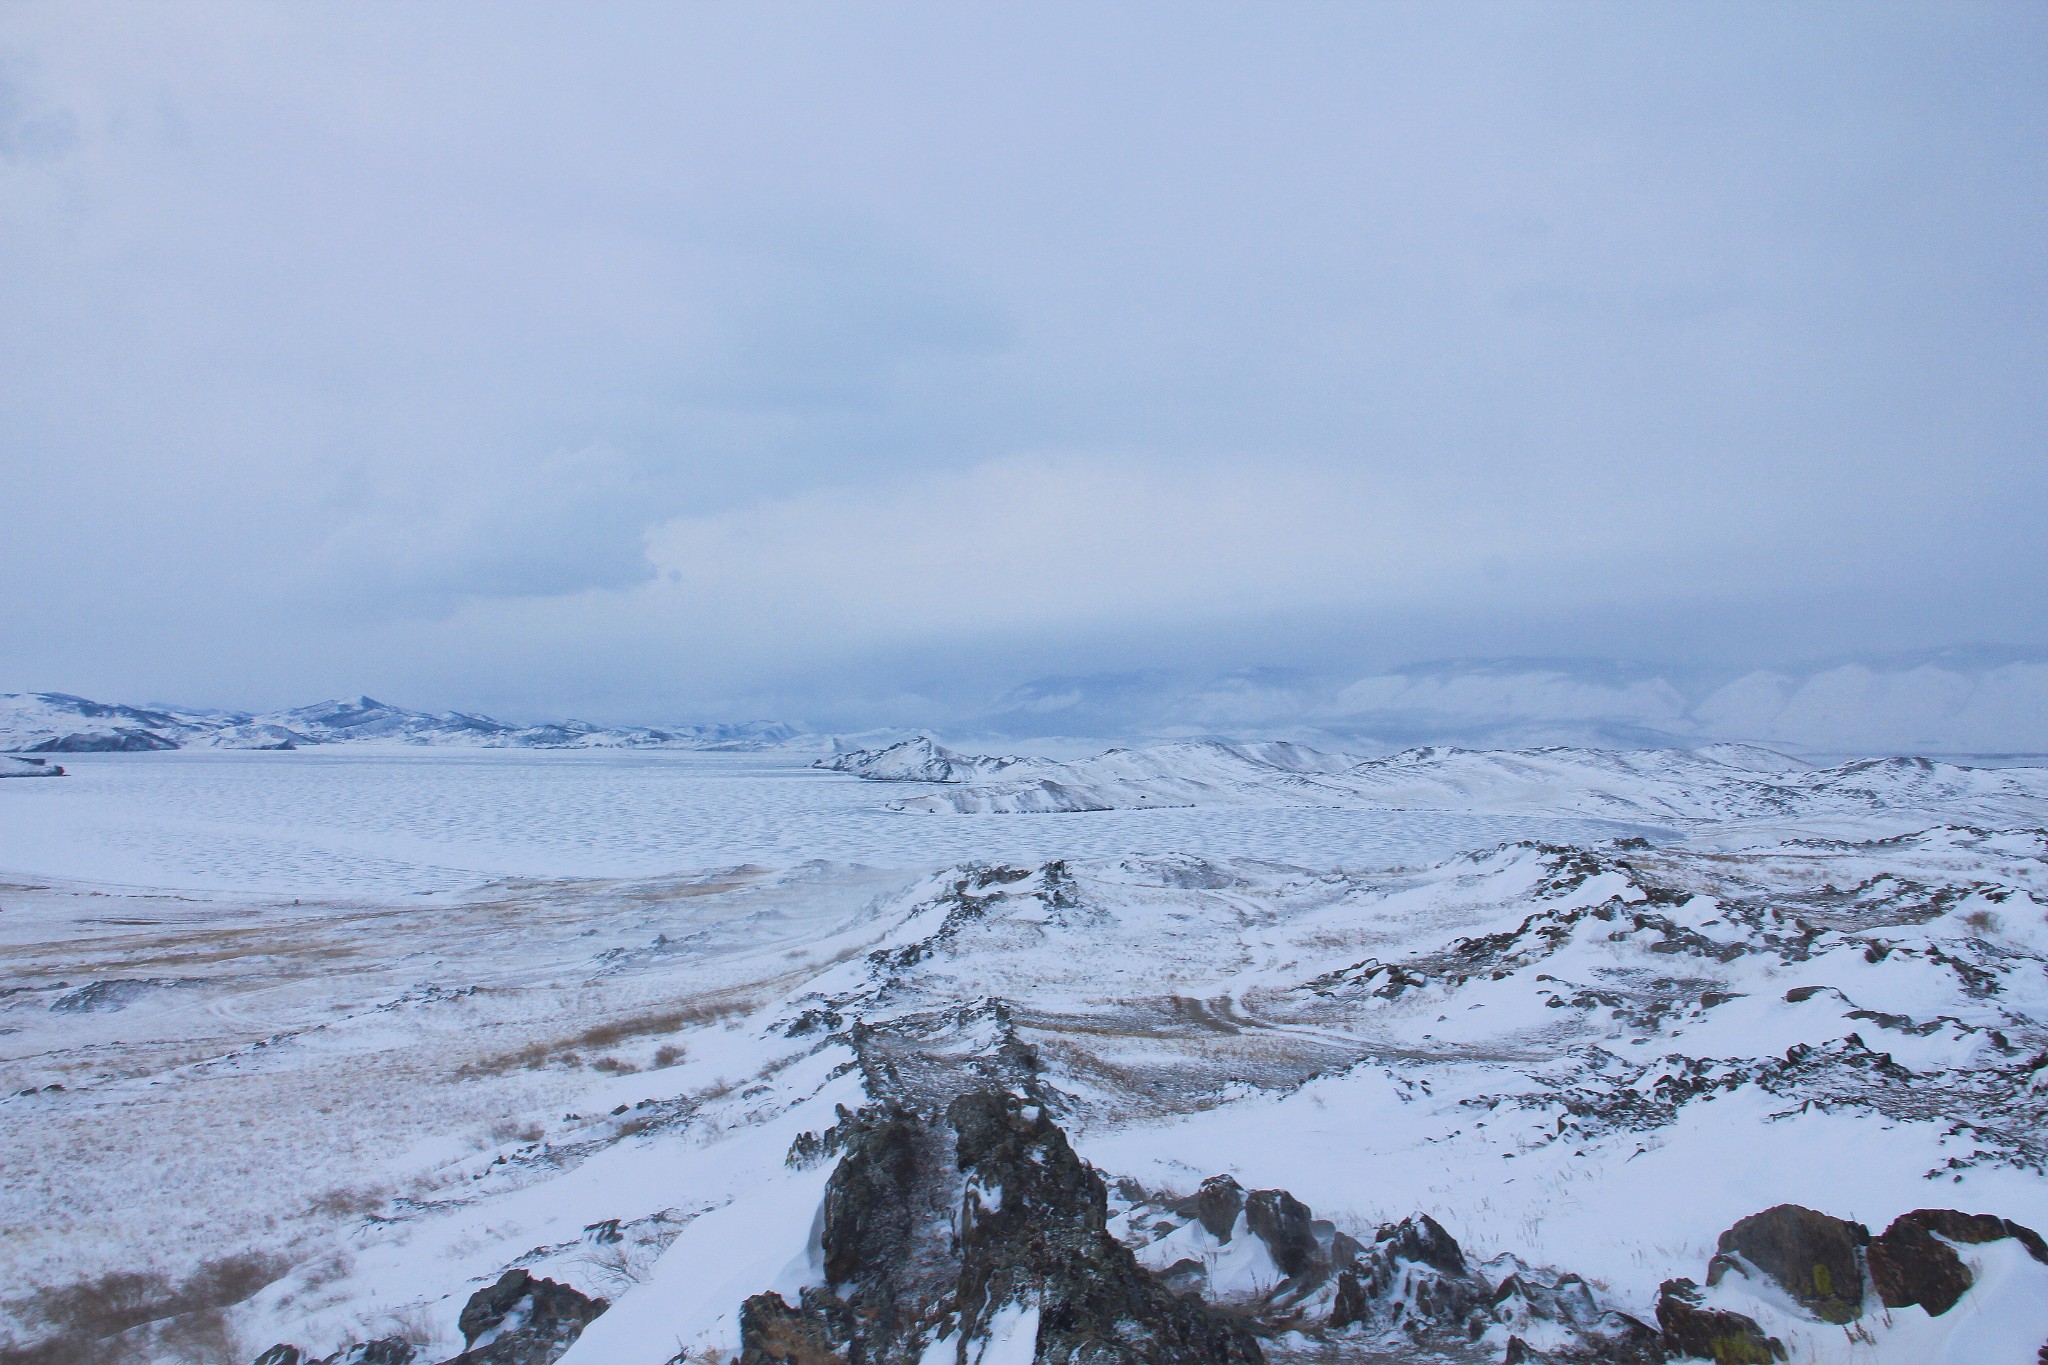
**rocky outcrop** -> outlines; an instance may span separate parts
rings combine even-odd
[[[1971,1273],[1949,1243],[1979,1244],[2011,1237],[2019,1240],[2036,1260],[2048,1265],[2048,1246],[2039,1234],[2012,1221],[1988,1214],[1969,1215],[1953,1210],[1917,1210],[1897,1217],[1884,1233],[1871,1241],[1867,1253],[1870,1279],[1887,1309],[1917,1305],[1936,1316],[1949,1312],[1973,1283]]]
[[[1951,1311],[1973,1285],[1969,1269],[1951,1244],[1980,1244],[2010,1238],[2019,1241],[2034,1259],[2048,1266],[2048,1243],[2030,1229],[1996,1215],[1919,1209],[1898,1218],[1874,1239],[1863,1225],[1795,1205],[1781,1205],[1743,1219],[1722,1234],[1710,1266],[1708,1294],[1688,1278],[1665,1282],[1656,1311],[1665,1349],[1677,1358],[1710,1360],[1720,1365],[1763,1365],[1785,1358],[1785,1346],[1737,1307],[1784,1303],[1774,1294],[1780,1291],[1817,1322],[1845,1326],[1863,1319],[1870,1289],[1888,1310],[1917,1306],[1936,1317]],[[1766,1280],[1775,1292],[1757,1300],[1744,1300],[1739,1291],[1743,1280]]]
[[[1743,1314],[1701,1306],[1699,1286],[1689,1279],[1675,1279],[1662,1285],[1656,1314],[1664,1346],[1674,1357],[1712,1361],[1717,1365],[1767,1365],[1787,1359],[1783,1343],[1767,1335],[1755,1321]]]
[[[474,1293],[460,1314],[458,1326],[465,1339],[465,1350],[448,1365],[550,1365],[568,1350],[589,1323],[608,1310],[608,1300],[588,1297],[575,1289],[517,1268],[506,1271],[496,1283]]]
[[[443,1365],[550,1365],[566,1353],[588,1324],[608,1309],[607,1300],[589,1297],[574,1289],[516,1267],[470,1297],[457,1320],[466,1349]],[[289,1344],[276,1344],[255,1358],[251,1365],[414,1365],[420,1356],[416,1345],[394,1337],[350,1346],[318,1360]]]
[[[970,1092],[949,1104],[942,1122],[890,1105],[853,1116],[854,1132],[838,1139],[844,1154],[827,1186],[821,1234],[828,1285],[805,1289],[794,1307],[776,1294],[757,1294],[741,1308],[742,1365],[880,1365],[939,1358],[970,1360],[1001,1324],[1035,1323],[1034,1360],[1055,1365],[1259,1365],[1264,1357],[1246,1323],[1170,1291],[1107,1231],[1107,1195],[1102,1180],[1074,1151],[1041,1106],[1004,1090]]]
[[[1786,1203],[1742,1219],[1721,1235],[1709,1273],[1709,1285],[1716,1283],[1735,1257],[1746,1268],[1762,1272],[1787,1291],[1799,1304],[1824,1321],[1842,1324],[1861,1315],[1865,1291],[1861,1252],[1870,1239],[1865,1226]]]
[[[1466,1360],[1484,1342],[1500,1342],[1512,1360],[1532,1362],[1598,1361],[1646,1365],[1663,1360],[1656,1330],[1630,1316],[1600,1307],[1583,1279],[1569,1273],[1553,1280],[1513,1261],[1474,1266],[1450,1232],[1422,1213],[1381,1227],[1368,1245],[1338,1229],[1286,1190],[1245,1191],[1231,1176],[1209,1177],[1196,1194],[1180,1199],[1150,1196],[1127,1181],[1118,1187],[1131,1206],[1118,1217],[1142,1261],[1178,1292],[1203,1295],[1244,1318],[1266,1337],[1298,1333],[1334,1359]],[[1261,1254],[1272,1270],[1245,1275]],[[1212,1283],[1211,1266],[1237,1280]]]

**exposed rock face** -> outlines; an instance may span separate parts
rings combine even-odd
[[[1034,1359],[1054,1365],[1259,1365],[1264,1357],[1246,1324],[1168,1290],[1107,1232],[1107,1190],[1040,1106],[1004,1091],[975,1091],[953,1101],[944,1117],[955,1138],[947,1152],[939,1124],[890,1105],[860,1114],[826,1192],[822,1238],[829,1286],[805,1290],[795,1308],[774,1294],[756,1295],[741,1306],[742,1365],[884,1365],[926,1359],[929,1352],[971,1360],[970,1345],[986,1342],[996,1320],[1035,1321]]]
[[[1742,1314],[1699,1306],[1699,1287],[1688,1278],[1664,1282],[1656,1312],[1665,1348],[1676,1357],[1713,1361],[1717,1365],[1770,1365],[1787,1357],[1782,1343],[1766,1335],[1754,1320]]]
[[[1871,1281],[1888,1309],[1916,1305],[1937,1316],[1950,1310],[1972,1284],[1971,1273],[1947,1242],[1977,1244],[2012,1237],[2021,1241],[2035,1259],[2048,1264],[2048,1247],[2037,1233],[2012,1221],[1988,1214],[1969,1215],[1952,1210],[1917,1210],[1900,1216],[1868,1246],[1868,1262]]]
[[[449,1365],[550,1365],[568,1350],[588,1324],[607,1310],[609,1301],[589,1297],[572,1288],[548,1279],[535,1277],[522,1268],[506,1271],[495,1284],[473,1294],[457,1320],[467,1348]]]
[[[1721,1235],[1708,1283],[1717,1283],[1732,1255],[1772,1278],[1806,1308],[1825,1321],[1848,1324],[1862,1314],[1864,1279],[1859,1251],[1870,1241],[1868,1230],[1860,1224],[1840,1219],[1789,1203],[1743,1219]]]

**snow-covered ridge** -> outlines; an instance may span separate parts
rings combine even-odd
[[[864,780],[941,783],[968,783],[1012,775],[1050,765],[1048,760],[1010,756],[987,757],[958,753],[924,735],[879,749],[859,749],[836,753],[815,762],[814,767],[848,773]]]
[[[799,735],[792,726],[768,722],[609,727],[574,720],[524,727],[462,712],[428,713],[385,704],[367,696],[260,714],[185,711],[106,704],[62,693],[0,694],[0,752],[132,752],[197,747],[276,750],[356,741],[496,748],[761,748],[783,743]]]
[[[1559,747],[1505,752],[1426,747],[1362,761],[1290,744],[1237,744],[1205,739],[1110,751],[1070,763],[970,758],[945,752],[944,777],[932,766],[905,765],[887,775],[897,780],[971,784],[890,801],[890,810],[930,813],[1057,813],[1206,805],[1278,805],[1576,815],[1629,821],[1722,821],[1941,810],[1955,817],[1996,821],[2048,819],[2048,768],[1979,768],[1918,758],[1871,759],[1821,769],[1756,746],[1720,744],[1697,749],[1606,750]],[[868,764],[889,768],[889,752],[840,755],[830,766],[863,775]],[[995,774],[992,783],[960,774]]]

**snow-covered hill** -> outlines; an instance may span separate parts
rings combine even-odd
[[[189,747],[276,749],[359,741],[500,748],[749,748],[779,745],[800,733],[781,723],[697,724],[661,727],[605,727],[574,720],[538,726],[516,726],[467,712],[427,713],[389,705],[367,696],[260,714],[117,706],[59,693],[0,694],[0,751],[25,752],[147,751]]]
[[[1719,744],[1696,749],[1475,751],[1431,747],[1361,761],[1289,744],[1236,744],[1210,740],[1120,749],[1069,763],[1035,762],[1025,777],[1004,779],[1006,759],[977,759],[953,765],[963,771],[996,773],[999,780],[902,798],[888,803],[890,810],[933,813],[1048,813],[1234,804],[1453,810],[1494,813],[1559,813],[1644,822],[1732,821],[1942,811],[1953,817],[1997,821],[2048,819],[2048,768],[1979,768],[1915,758],[1879,759],[1821,768],[1754,746]],[[846,754],[837,765],[858,772],[864,757]]]

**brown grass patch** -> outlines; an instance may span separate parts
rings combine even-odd
[[[631,1039],[676,1032],[688,1027],[717,1022],[754,1009],[754,1001],[732,997],[713,997],[706,1000],[658,1012],[594,1025],[574,1034],[553,1040],[533,1043],[507,1053],[464,1065],[457,1072],[458,1079],[502,1075],[518,1070],[537,1070],[552,1064],[583,1066],[582,1052],[609,1048]],[[638,1070],[615,1058],[604,1058],[595,1063],[598,1070],[617,1072]],[[663,1048],[674,1053],[668,1065],[682,1056],[681,1049]]]

